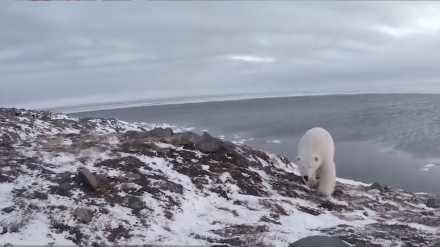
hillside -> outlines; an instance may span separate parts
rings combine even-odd
[[[375,183],[371,185],[340,178],[333,198],[329,200],[319,196],[301,182],[294,163],[281,156],[218,139],[206,133],[201,136],[175,127],[126,122],[114,119],[76,118],[49,112],[0,108],[0,246],[27,245],[66,245],[93,246],[114,244],[123,245],[167,245],[171,244],[249,246],[286,246],[303,237],[317,234],[334,235],[355,246],[434,246],[440,233],[440,200],[432,195],[407,192]]]

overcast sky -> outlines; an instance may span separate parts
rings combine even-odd
[[[5,1],[0,4],[0,106],[53,107],[62,105],[121,100],[136,100],[144,98],[238,93],[261,94],[289,93],[374,92],[393,91],[416,92],[440,92],[440,2],[324,2],[263,1],[225,2],[178,1],[158,2],[31,2]]]

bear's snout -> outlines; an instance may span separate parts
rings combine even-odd
[[[309,180],[309,178],[306,174],[305,176],[302,177],[307,181]]]

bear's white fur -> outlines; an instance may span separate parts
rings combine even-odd
[[[314,188],[318,183],[318,192],[330,197],[334,190],[336,183],[336,169],[334,161],[334,156],[335,148],[333,139],[330,133],[322,127],[314,127],[305,132],[299,142],[298,149],[297,164],[302,178],[307,185]],[[305,176],[308,176],[308,181],[306,181]]]

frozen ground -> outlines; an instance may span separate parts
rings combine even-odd
[[[221,244],[233,246],[285,246],[303,237],[317,234],[334,235],[355,246],[434,246],[439,234],[440,212],[438,199],[426,194],[415,194],[377,184],[370,185],[340,178],[333,199],[326,199],[316,195],[315,191],[302,184],[296,170],[296,165],[283,157],[245,146],[238,136],[236,143],[223,141],[206,134],[200,136],[178,127],[126,122],[113,119],[73,118],[62,114],[12,109],[0,109],[0,245],[21,245],[76,244],[82,246],[117,245],[172,244]]]

